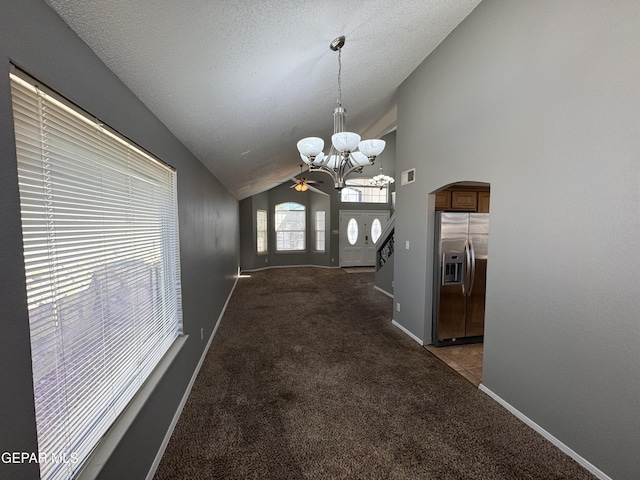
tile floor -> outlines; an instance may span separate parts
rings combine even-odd
[[[483,343],[475,343],[477,344],[458,345],[442,347],[436,347],[432,345],[425,346],[426,349],[452,368],[478,388],[482,380],[483,348]]]

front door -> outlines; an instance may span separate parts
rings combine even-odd
[[[375,243],[382,232],[389,218],[389,211],[362,211],[340,210],[340,267],[367,266],[374,266],[376,250]]]

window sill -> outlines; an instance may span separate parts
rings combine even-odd
[[[100,472],[149,398],[164,375],[179,353],[189,337],[188,335],[182,335],[176,338],[154,370],[135,396],[96,447],[80,471],[73,480],[94,480],[99,476]]]

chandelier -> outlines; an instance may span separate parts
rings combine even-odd
[[[380,169],[380,174],[373,177],[369,180],[369,184],[373,186],[378,187],[381,189],[390,184],[395,182],[394,178],[384,174],[382,167]]]
[[[334,110],[334,126],[330,149],[327,155],[323,154],[324,140],[318,137],[308,137],[301,140],[296,144],[302,159],[309,167],[309,171],[321,171],[331,176],[336,189],[340,190],[345,187],[345,182],[348,176],[353,173],[361,173],[364,166],[373,165],[376,157],[384,150],[385,141],[378,139],[361,140],[360,135],[347,131],[345,122],[346,112],[341,103],[341,50],[345,43],[345,37],[341,36],[331,41],[330,50],[338,52],[338,81],[337,106]]]

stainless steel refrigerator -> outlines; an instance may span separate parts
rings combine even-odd
[[[485,293],[488,250],[489,214],[454,212],[436,212],[435,231],[434,287],[433,308],[433,344],[440,346],[478,342],[482,341],[484,332]]]

